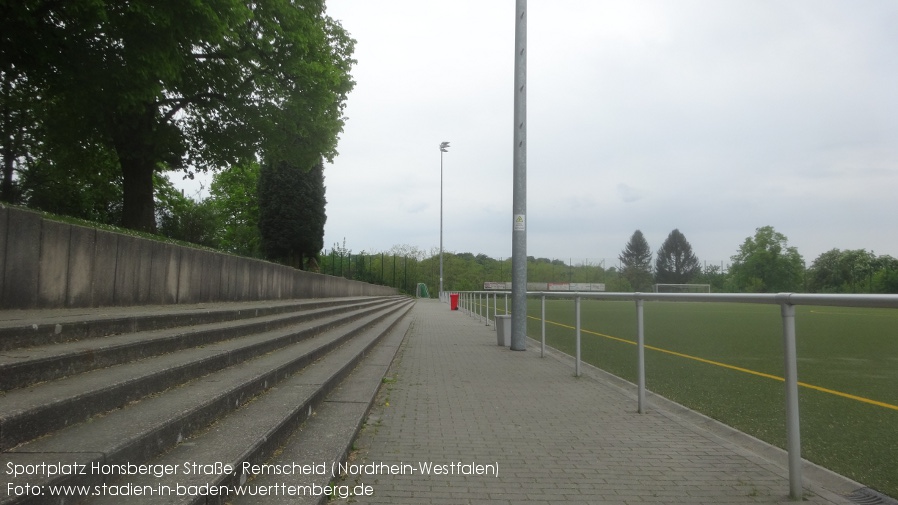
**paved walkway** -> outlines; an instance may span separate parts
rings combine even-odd
[[[655,398],[647,415],[636,413],[635,388],[589,368],[580,379],[573,376],[572,360],[560,356],[540,358],[538,345],[532,342],[526,352],[516,352],[497,346],[494,328],[438,302],[421,300],[412,311],[413,322],[356,446],[354,475],[347,476],[345,484],[371,485],[372,496],[351,498],[350,503],[515,504],[643,504],[765,504],[790,503],[785,454],[684,409]],[[851,504],[843,495],[860,486],[837,476],[806,471],[806,504]],[[443,471],[443,475],[421,473],[426,464]],[[747,446],[763,449],[758,454]]]

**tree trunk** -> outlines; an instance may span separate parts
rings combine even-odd
[[[13,182],[12,178],[14,169],[11,149],[4,149],[3,158],[2,179],[2,183],[0,183],[0,201],[8,203],[17,203],[15,197]]]
[[[154,133],[154,108],[147,106],[143,113],[117,115],[112,119],[113,141],[119,160],[123,177],[123,193],[122,226],[131,229],[155,233],[156,227],[153,176],[158,161],[156,139]]]
[[[2,140],[3,145],[2,156],[3,160],[2,173],[2,183],[0,183],[0,201],[8,203],[15,203],[15,196],[13,190],[13,181],[14,161],[16,154],[15,136],[13,133],[12,114],[10,105],[11,85],[7,75],[3,83],[3,95],[2,130],[4,137]]]
[[[154,233],[156,228],[154,192],[153,182],[154,162],[144,159],[123,157],[120,152],[120,160],[123,177],[123,193],[122,226],[126,228]]]

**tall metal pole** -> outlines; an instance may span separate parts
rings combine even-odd
[[[439,277],[440,286],[439,287],[439,299],[442,300],[444,296],[443,291],[443,153],[447,152],[450,143],[445,141],[440,144],[441,159],[440,170],[440,256],[439,260],[440,264]]]
[[[512,318],[511,350],[526,351],[527,303],[526,198],[526,23],[527,0],[516,0],[515,58],[514,135],[513,178],[513,222],[512,245]]]

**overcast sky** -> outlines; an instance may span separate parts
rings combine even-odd
[[[614,0],[529,0],[528,25],[527,252],[530,256],[614,263],[635,229],[641,229],[654,251],[675,227],[687,237],[700,261],[726,262],[758,227],[769,225],[787,236],[809,264],[827,249],[866,249],[898,257],[898,7],[896,0]],[[440,141],[452,143],[443,160],[444,251],[511,256],[513,122],[514,0],[329,0],[328,11],[357,41],[353,74],[357,83],[347,102],[347,121],[334,163],[325,169],[328,202],[325,247],[344,242],[353,251],[388,251],[393,245],[408,244],[426,251],[439,246],[440,206]]]

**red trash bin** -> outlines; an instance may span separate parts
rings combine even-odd
[[[459,294],[457,293],[451,293],[450,296],[450,309],[453,310],[458,310]]]

